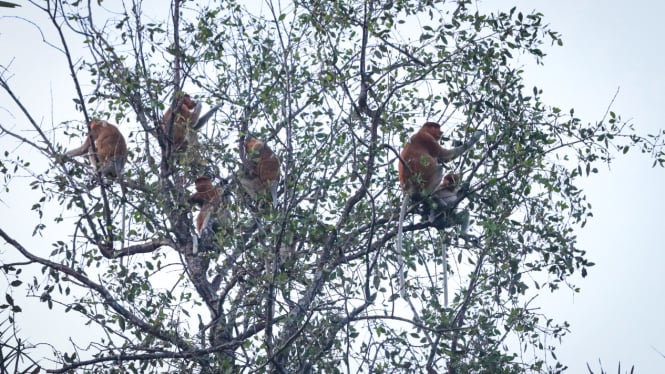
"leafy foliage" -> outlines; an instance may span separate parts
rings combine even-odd
[[[51,163],[43,174],[16,154],[5,153],[0,160],[8,197],[17,176],[30,176],[40,218],[43,207],[61,207],[61,214],[39,220],[35,234],[52,225],[63,228],[49,256],[19,243],[0,227],[0,235],[29,261],[2,267],[6,274],[51,309],[78,314],[98,329],[99,339],[67,348],[55,347],[56,373],[81,368],[94,372],[254,372],[341,372],[347,368],[374,371],[509,373],[562,371],[561,362],[549,368],[542,357],[554,350],[545,340],[565,335],[568,324],[553,321],[530,306],[530,294],[567,285],[568,276],[593,266],[576,242],[575,231],[592,215],[578,181],[632,146],[653,155],[654,162],[664,163],[661,139],[640,137],[613,111],[599,122],[589,124],[541,101],[539,88],[525,88],[515,56],[544,57],[543,43],[561,44],[560,36],[545,25],[541,13],[524,14],[515,9],[488,14],[478,14],[471,0],[437,4],[424,0],[364,1],[294,1],[281,9],[276,1],[255,9],[232,0],[206,5],[185,1],[172,3],[170,13],[139,2],[124,4],[50,0],[42,9],[50,18],[49,30],[57,30],[76,90],[73,97],[78,112],[54,125],[55,138],[46,135],[26,111],[24,121],[40,135],[36,143],[4,127],[4,134]],[[397,153],[423,119],[439,121],[451,139],[463,139],[479,128],[487,133],[478,146],[449,168],[464,171],[466,198],[462,205],[471,212],[473,240],[462,240],[457,229],[420,217],[413,207],[406,227],[407,298],[399,297],[394,246],[401,195],[396,176]],[[123,180],[91,188],[88,165],[62,158],[66,136],[82,142],[92,116],[120,123],[131,153]],[[265,140],[281,159],[282,177],[275,207],[258,208],[238,186],[234,175],[241,164],[243,140],[250,135]],[[220,108],[200,136],[194,153],[175,154],[160,121],[175,95],[183,91]],[[216,176],[217,184],[227,183],[224,229],[198,239],[200,251],[195,250],[192,208],[187,202],[195,178],[204,173]],[[5,324],[18,324],[21,309],[9,299],[2,309],[13,309]],[[19,108],[24,108],[5,75],[0,84]],[[21,268],[40,269],[44,275],[27,282]],[[444,279],[453,274],[451,300],[448,304]],[[541,352],[528,359],[518,353],[532,349]],[[444,247],[448,273],[441,272]]]

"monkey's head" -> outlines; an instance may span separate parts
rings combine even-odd
[[[89,123],[90,129],[95,139],[103,127],[110,125],[107,121],[95,118],[92,118]]]
[[[195,186],[196,192],[188,198],[188,202],[196,205],[201,206],[207,203],[213,202],[219,195],[217,188],[213,186],[211,178],[208,176],[199,176],[195,181]]]
[[[458,188],[462,179],[462,174],[460,173],[450,173],[446,175],[445,175],[443,179],[439,188],[439,189],[453,191],[457,188]]]
[[[263,142],[255,138],[251,137],[246,139],[245,144],[245,150],[248,152],[263,145]]]
[[[437,141],[441,139],[442,133],[441,129],[439,124],[434,122],[426,122],[422,127],[420,131],[423,131],[429,134],[437,140]]]
[[[185,106],[191,110],[197,105],[197,102],[192,99],[188,94],[186,94],[181,98],[182,102]]]
[[[195,181],[195,188],[197,192],[205,192],[209,191],[214,188],[212,184],[212,181],[210,177],[206,175],[198,177]]]

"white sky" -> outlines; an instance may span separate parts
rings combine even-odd
[[[628,156],[617,159],[610,170],[601,167],[600,174],[586,180],[583,186],[593,207],[594,217],[579,234],[580,246],[596,264],[585,279],[574,278],[582,290],[578,295],[564,289],[555,295],[543,294],[539,300],[544,313],[558,320],[571,322],[571,332],[557,351],[558,360],[569,366],[569,373],[586,373],[586,361],[597,371],[599,358],[608,372],[615,372],[619,360],[624,369],[634,365],[637,373],[665,373],[665,359],[656,350],[665,353],[665,254],[662,243],[665,222],[660,215],[665,209],[662,187],[665,183],[665,169],[651,169],[650,161],[633,149]],[[547,23],[563,34],[564,46],[546,48],[545,66],[538,66],[525,59],[527,87],[537,85],[544,90],[543,99],[546,104],[557,106],[565,110],[574,107],[578,117],[591,122],[602,117],[617,88],[621,90],[612,109],[626,119],[632,119],[639,133],[655,132],[664,127],[661,111],[665,105],[664,21],[665,5],[647,0],[597,2],[573,0],[545,1],[511,1],[494,0],[483,3],[483,10],[516,5],[524,11],[535,8],[545,14]],[[7,64],[11,56],[20,56],[12,68],[21,84],[18,88],[23,98],[35,96],[30,109],[50,104],[50,97],[57,96],[59,85],[70,85],[67,76],[57,77],[53,72],[62,70],[55,59],[45,55],[34,28],[4,20],[0,24],[0,63]],[[25,212],[33,201],[8,201],[0,194],[0,225],[21,240],[29,237],[30,229],[19,225],[20,218],[16,212]],[[60,326],[65,337],[68,331],[65,323],[54,324],[46,318],[42,320],[51,329]],[[7,121],[5,95],[0,103],[0,120]],[[39,111],[50,129],[51,108]],[[25,14],[25,8],[19,11],[0,10],[0,15]],[[69,104],[63,111],[71,111],[74,104]],[[35,324],[34,332],[45,327]],[[0,142],[0,152],[8,145]],[[52,249],[44,245],[44,254]]]

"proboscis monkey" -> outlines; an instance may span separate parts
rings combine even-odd
[[[167,138],[171,143],[174,152],[183,152],[187,149],[188,145],[197,143],[197,137],[196,132],[204,123],[198,123],[199,118],[202,108],[202,104],[193,100],[188,94],[184,94],[177,99],[174,112],[173,107],[169,107],[162,118],[162,127]],[[172,129],[169,130],[169,123],[173,121]],[[172,118],[175,111],[175,119]]]
[[[117,127],[103,120],[94,119],[89,122],[90,133],[83,144],[78,148],[67,151],[65,155],[71,157],[75,157],[83,155],[87,153],[92,166],[101,173],[101,175],[113,178],[118,178],[122,173],[127,157],[127,148],[125,140]],[[94,145],[95,150],[93,152],[92,141]]]
[[[248,138],[245,142],[246,159],[242,166],[239,175],[239,180],[241,185],[253,200],[257,201],[264,200],[269,201],[274,205],[277,199],[277,184],[280,178],[280,161],[271,149],[262,141],[255,138]]]
[[[449,206],[451,206],[456,203],[459,197],[460,185],[462,177],[462,173],[450,173],[445,175],[439,186],[435,192],[435,194],[438,198]]]
[[[450,173],[445,175],[440,185],[434,193],[433,195],[437,198],[439,202],[445,205],[443,213],[445,215],[444,220],[448,225],[452,224],[456,224],[460,225],[462,234],[466,234],[469,223],[469,212],[465,209],[458,212],[455,211],[455,205],[462,197],[461,187],[462,175],[461,173]]]
[[[195,181],[196,192],[189,197],[188,201],[200,207],[199,213],[196,218],[196,229],[198,235],[202,240],[218,232],[223,225],[227,232],[231,231],[230,222],[230,216],[227,210],[226,197],[226,191],[222,188],[213,185],[210,176],[199,176]],[[196,244],[194,248],[194,254],[197,250]]]

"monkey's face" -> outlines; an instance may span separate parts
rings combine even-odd
[[[451,191],[455,191],[459,186],[462,177],[461,173],[454,174],[450,173],[452,174],[447,174],[443,179],[441,184],[440,189]]]
[[[198,192],[206,192],[211,190],[215,187],[212,186],[211,180],[208,176],[204,176],[197,178],[195,181],[195,187]]]
[[[93,139],[96,139],[102,130],[108,123],[105,121],[97,119],[92,119],[89,124],[90,125],[90,129],[92,133]]]
[[[261,147],[263,143],[259,140],[255,138],[250,138],[246,140],[245,145],[245,150],[248,154],[252,154],[258,152],[259,148]]]
[[[440,140],[441,136],[442,136],[442,132],[439,124],[432,122],[428,122],[423,125],[422,130],[426,132],[436,139],[437,141]]]
[[[196,101],[192,100],[192,99],[189,95],[185,95],[182,100],[184,105],[191,110],[197,105]]]

